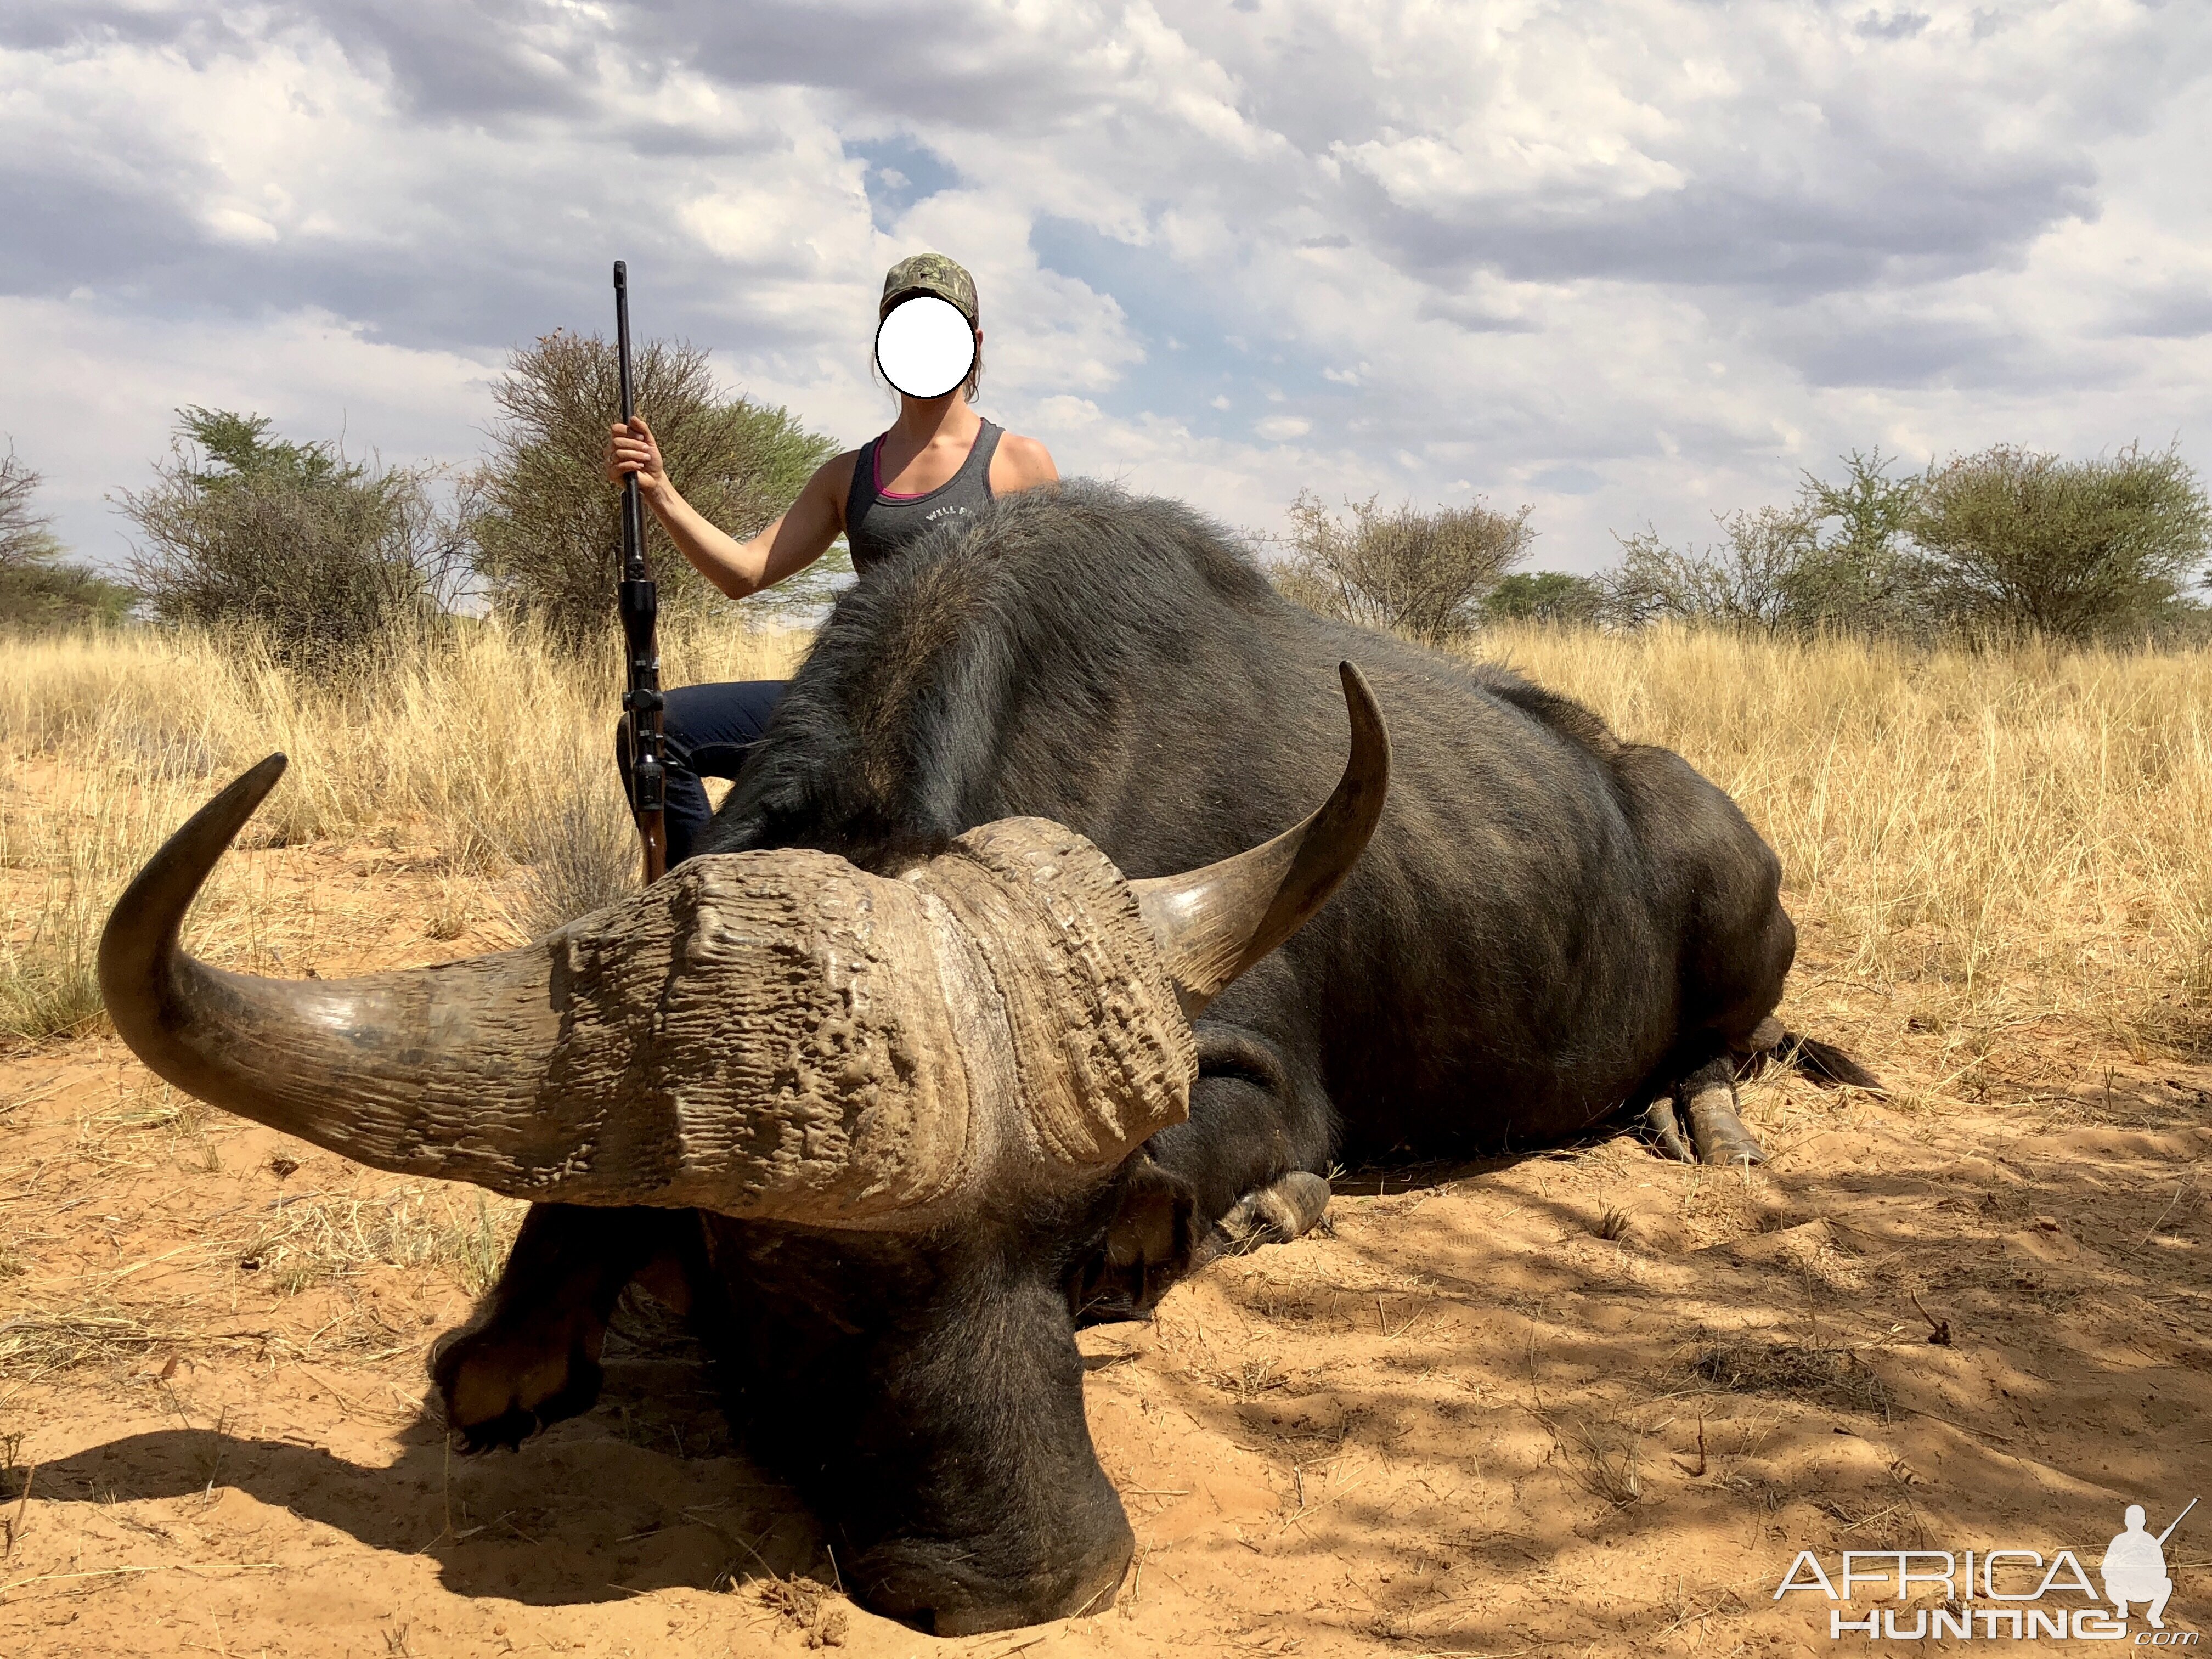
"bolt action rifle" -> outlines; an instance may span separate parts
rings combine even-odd
[[[2168,1527],[2165,1531],[2157,1535],[2156,1542],[2162,1547],[2166,1540],[2178,1527],[2199,1499],[2193,1496],[2189,1504]]]
[[[621,510],[622,538],[618,611],[626,643],[627,676],[623,703],[629,734],[629,792],[643,849],[644,878],[648,884],[659,878],[666,869],[665,791],[665,747],[657,640],[657,589],[644,557],[643,509],[635,474],[623,477]],[[635,415],[625,262],[618,260],[612,266],[617,316],[620,413],[625,425]]]

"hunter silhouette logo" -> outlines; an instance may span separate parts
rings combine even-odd
[[[1777,1601],[1792,1591],[1816,1592],[1832,1603],[1914,1600],[1916,1592],[1941,1594],[1941,1607],[1864,1607],[1864,1618],[1848,1617],[1843,1606],[1829,1609],[1830,1639],[1856,1634],[1894,1639],[2125,1639],[2130,1607],[2139,1607],[2148,1627],[2133,1638],[2136,1646],[2195,1646],[2201,1639],[2196,1631],[2168,1631],[2162,1617],[2174,1589],[2163,1547],[2199,1500],[2194,1496],[2161,1533],[2148,1533],[2143,1505],[2127,1506],[2122,1532],[2112,1536],[2100,1560],[2101,1598],[2081,1561],[2089,1552],[2061,1548],[2047,1560],[2038,1550],[1981,1547],[1957,1553],[1934,1549],[1846,1551],[1832,1578],[1813,1550],[1800,1551],[1773,1594]]]
[[[2197,1501],[2194,1497],[2166,1530],[2154,1537],[2145,1531],[2145,1510],[2140,1505],[2129,1505],[2124,1515],[2125,1530],[2112,1538],[2100,1569],[2106,1598],[2114,1604],[2118,1618],[2126,1619],[2130,1602],[2147,1602],[2145,1615],[2154,1629],[2164,1630],[2162,1614],[2174,1587],[2166,1571],[2162,1546]]]

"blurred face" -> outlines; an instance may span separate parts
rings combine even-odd
[[[977,331],[958,308],[939,295],[924,294],[910,295],[897,302],[881,316],[875,344],[876,362],[888,382],[904,395],[922,400],[945,397],[969,380],[975,366],[978,343]]]

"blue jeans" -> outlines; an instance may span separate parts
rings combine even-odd
[[[670,867],[687,858],[713,816],[702,778],[734,779],[764,731],[787,682],[761,681],[699,684],[672,689],[665,693],[664,730],[667,756],[665,818]],[[629,728],[627,714],[617,726],[617,750],[625,793],[629,789]]]

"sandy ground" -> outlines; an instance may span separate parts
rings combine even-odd
[[[1626,1139],[1451,1169],[1346,1175],[1324,1235],[1221,1263],[1169,1296],[1155,1323],[1085,1332],[1091,1425],[1140,1540],[1137,1567],[1110,1610],[1024,1632],[940,1643],[851,1606],[808,1515],[728,1441],[694,1352],[644,1304],[613,1346],[600,1406],[512,1454],[459,1461],[422,1402],[428,1341],[462,1317],[513,1206],[368,1173],[249,1124],[203,1114],[151,1081],[111,1037],[85,1036],[0,1060],[0,1654],[723,1654],[838,1649],[855,1656],[1249,1653],[1783,1653],[1832,1649],[1824,1599],[1772,1593],[1797,1551],[1899,1548],[2075,1547],[2093,1571],[2127,1503],[2146,1504],[2154,1531],[2212,1481],[2212,1288],[2202,1192],[2212,1143],[2212,1071],[2033,1024],[2014,1031],[1978,1073],[1974,1102],[1883,1103],[1771,1079],[1747,1091],[1747,1113],[1776,1156],[1748,1176],[1666,1165]],[[260,853],[276,961],[328,974],[466,952],[490,936],[456,926],[454,883],[428,852],[369,845]],[[1794,1017],[1909,1085],[1936,1081],[1940,1043],[1824,969],[1814,918]],[[2212,1505],[2169,1542],[2176,1630],[2212,1620]]]

